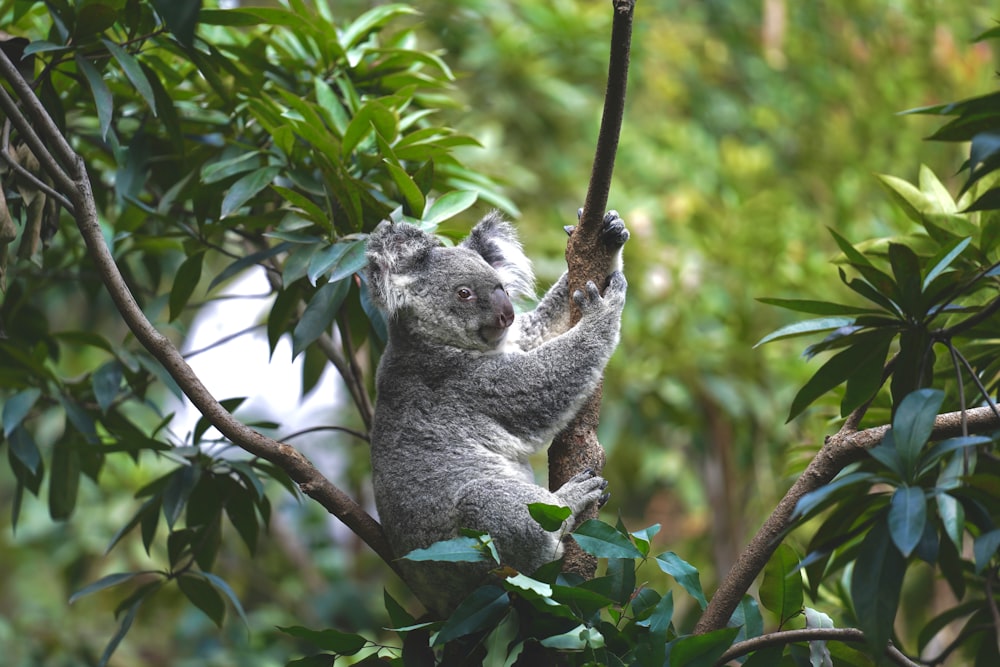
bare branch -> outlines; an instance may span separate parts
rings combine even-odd
[[[5,54],[0,51],[0,73],[11,85],[25,109],[24,114],[0,86],[0,103],[14,125],[19,130],[45,170],[70,198],[78,227],[104,284],[123,319],[141,344],[160,362],[196,407],[221,433],[247,452],[271,462],[286,472],[304,492],[341,520],[393,568],[398,567],[379,524],[352,499],[328,480],[300,453],[292,447],[262,435],[233,417],[209,392],[172,343],[149,322],[131,294],[103,238],[89,178],[82,158],[73,151],[31,89]],[[46,149],[45,144],[53,146],[57,159]]]
[[[793,630],[781,631],[767,634],[740,642],[730,647],[715,664],[720,666],[747,654],[764,648],[807,641],[820,641],[831,640],[849,643],[864,643],[866,639],[862,631],[854,628],[808,628]],[[885,648],[885,655],[892,662],[901,667],[919,667],[919,665],[911,660],[899,650],[890,644]]]
[[[798,501],[806,494],[827,484],[847,465],[860,459],[866,451],[880,443],[889,427],[884,425],[859,431],[843,428],[835,435],[828,438],[822,448],[782,499],[741,554],[720,585],[693,631],[698,634],[724,628],[745,593],[762,570],[792,524],[791,518]],[[985,433],[1000,427],[1000,418],[988,407],[980,407],[964,412],[966,428],[970,434]],[[938,440],[961,435],[963,431],[963,412],[953,412],[940,415],[936,418],[931,439]]]

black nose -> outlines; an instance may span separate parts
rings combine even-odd
[[[503,288],[499,287],[492,292],[490,300],[491,306],[495,315],[497,326],[501,328],[507,328],[514,322],[514,312],[512,304],[509,298]]]

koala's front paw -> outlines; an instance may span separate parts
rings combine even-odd
[[[600,291],[592,281],[588,281],[584,290],[578,290],[573,293],[572,298],[584,315],[600,312],[604,308],[609,308],[620,312],[623,306],[627,289],[627,282],[622,271],[614,271],[609,275],[603,297],[601,296]]]
[[[618,212],[614,210],[610,210],[605,214],[600,235],[603,242],[611,249],[619,249],[630,239],[630,234]],[[563,227],[568,235],[572,235],[576,227],[572,225],[568,225]],[[578,222],[582,216],[583,209],[579,208],[577,212]]]
[[[563,502],[576,514],[593,503],[600,503],[605,494],[603,493],[608,484],[607,480],[599,476],[592,469],[587,469],[566,482],[555,494]]]
[[[604,216],[601,237],[605,244],[612,249],[616,249],[620,248],[628,241],[630,234],[618,212],[614,210],[610,210]]]

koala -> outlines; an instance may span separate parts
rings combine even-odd
[[[396,557],[458,535],[461,528],[489,532],[504,564],[526,573],[562,556],[561,534],[546,532],[529,515],[527,504],[537,502],[568,507],[572,511],[564,530],[571,528],[578,513],[600,500],[607,483],[592,471],[582,472],[553,493],[536,483],[528,458],[543,448],[564,427],[595,388],[618,340],[627,282],[620,270],[611,271],[603,297],[593,282],[570,296],[565,273],[531,312],[516,315],[511,298],[532,295],[534,276],[513,227],[495,212],[484,217],[458,246],[445,247],[438,239],[407,223],[382,223],[367,240],[368,286],[373,300],[388,316],[388,341],[376,374],[377,396],[371,442],[374,499],[384,529]],[[443,618],[486,576],[488,564],[399,561],[406,582],[430,610]],[[606,214],[601,238],[619,253],[629,234],[617,212]],[[579,305],[582,315],[577,325],[570,327],[570,297]]]

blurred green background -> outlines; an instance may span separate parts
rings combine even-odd
[[[923,142],[941,119],[898,115],[905,109],[969,97],[995,88],[997,53],[972,39],[1000,18],[991,3],[935,0],[850,0],[833,3],[638,0],[628,101],[610,200],[633,232],[624,256],[630,287],[621,345],[606,373],[601,439],[609,454],[606,472],[613,494],[605,513],[619,512],[632,530],[660,522],[657,546],[675,551],[700,569],[708,592],[834,425],[835,403],[819,404],[793,423],[784,424],[791,398],[815,367],[801,358],[801,342],[752,345],[795,316],[757,302],[756,297],[842,298],[828,226],[854,241],[904,230],[908,224],[892,209],[874,174],[887,173],[913,181],[926,163],[954,190],[963,147]],[[604,90],[611,11],[607,1],[458,0],[414,3],[423,46],[437,49],[459,77],[453,93],[464,105],[448,121],[479,139],[484,147],[461,149],[465,162],[498,179],[517,208],[522,239],[545,286],[562,272],[563,225],[572,223],[586,191]],[[227,542],[217,568],[237,590],[250,618],[250,633],[231,613],[222,632],[180,597],[145,608],[111,663],[117,665],[280,665],[296,647],[273,629],[277,625],[331,626],[380,632],[382,587],[404,595],[393,574],[311,502],[299,505],[277,490],[275,505],[280,514],[253,559],[236,539]],[[0,512],[0,644],[4,666],[75,665],[94,663],[115,629],[115,595],[94,595],[67,606],[70,594],[104,573],[153,567],[135,539],[104,555],[110,539],[135,511],[134,491],[157,475],[157,469],[116,463],[105,468],[100,489],[86,480],[72,523],[52,523],[44,502],[28,497],[13,535],[7,510]],[[338,448],[348,487],[363,495],[367,461],[363,446]],[[376,2],[331,2],[335,16],[351,19]],[[0,503],[9,504],[12,485],[9,469],[0,465]],[[16,3],[0,3],[0,26]]]

